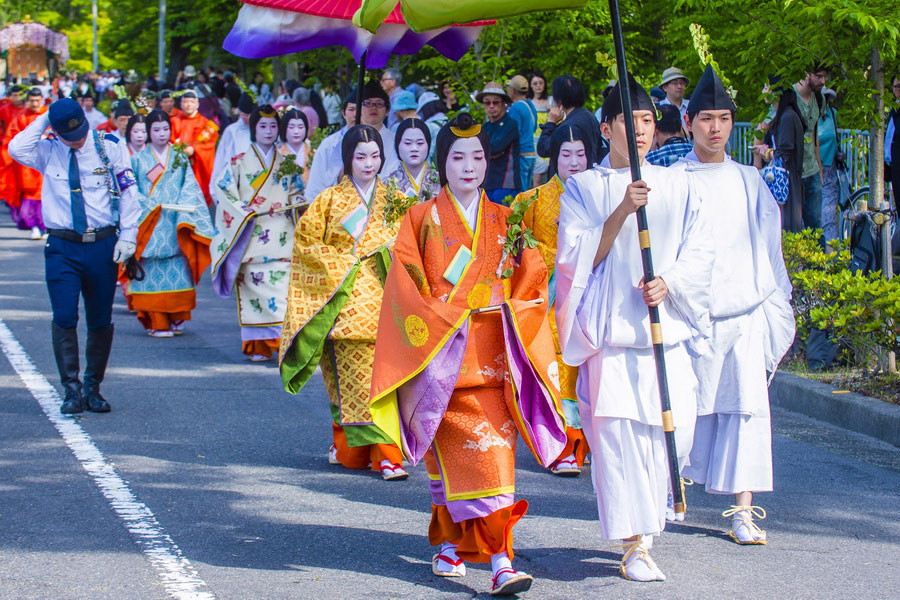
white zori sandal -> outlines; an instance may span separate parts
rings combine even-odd
[[[433,556],[432,563],[432,571],[434,575],[441,577],[462,577],[466,575],[466,568],[462,560],[456,555],[455,551],[457,546],[449,543],[443,543],[438,553]]]
[[[626,542],[615,547],[625,548],[625,550],[619,570],[621,576],[626,580],[643,582],[660,581],[665,581],[666,577],[656,564],[648,552],[652,546],[652,536],[646,535],[632,542]]]
[[[767,517],[765,510],[757,506],[732,506],[731,509],[724,511],[721,516],[732,519],[732,528],[728,536],[739,545],[767,545],[767,536],[766,532],[758,527],[754,521],[754,516],[758,519],[764,519]]]

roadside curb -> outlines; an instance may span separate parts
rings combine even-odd
[[[795,412],[859,433],[869,436],[900,447],[900,406],[852,392],[838,394],[832,393],[836,388],[830,385],[780,371],[776,375],[769,391],[771,405]]]

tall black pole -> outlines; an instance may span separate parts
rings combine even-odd
[[[361,121],[362,106],[363,98],[363,89],[365,81],[367,51],[364,51],[361,56],[359,66],[358,83],[357,96],[356,115],[355,124],[359,125]]]
[[[648,307],[650,320],[650,329],[655,359],[662,415],[662,422],[666,443],[671,484],[673,495],[675,512],[684,514],[685,510],[684,490],[681,482],[674,428],[668,385],[661,326],[658,307]],[[641,180],[640,162],[636,141],[630,93],[630,81],[628,75],[620,14],[617,0],[609,0],[610,12],[623,114],[627,140],[632,181]],[[649,233],[645,207],[641,206],[636,213],[644,276],[644,281],[648,283],[654,279]]]

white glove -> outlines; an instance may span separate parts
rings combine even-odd
[[[134,255],[136,248],[136,244],[133,242],[122,240],[118,240],[114,248],[113,258],[114,262],[121,264]]]

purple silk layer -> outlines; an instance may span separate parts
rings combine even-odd
[[[486,517],[498,510],[512,506],[515,500],[513,493],[502,494],[480,498],[463,500],[447,501],[444,492],[443,481],[429,479],[429,489],[432,495],[432,502],[437,505],[446,506],[454,522],[458,523],[470,519],[481,517]]]
[[[552,396],[537,374],[523,347],[514,327],[512,314],[508,305],[504,305],[502,311],[502,319],[507,357],[507,366],[517,392],[516,402],[526,430],[522,434],[528,436],[541,463],[546,467],[556,460],[566,445],[565,424],[555,408]]]
[[[255,222],[255,217],[247,220],[228,253],[220,262],[219,268],[214,270],[212,274],[212,284],[215,292],[221,297],[226,298],[230,297],[241,263],[243,256],[250,241]]]
[[[415,465],[420,461],[432,443],[446,410],[462,365],[467,345],[468,327],[468,319],[462,326],[454,332],[443,347],[420,373],[397,390],[398,406],[405,453]]]
[[[459,60],[482,32],[480,26],[449,27],[416,34],[405,25],[386,23],[380,26],[376,35],[355,26],[348,20],[322,17],[277,9],[245,4],[240,10],[234,25],[223,44],[223,48],[233,54],[247,58],[265,58],[333,45],[342,45],[348,48],[359,64],[363,52],[367,52],[366,67],[376,69],[385,67],[391,54],[414,54],[427,44],[452,60]]]
[[[241,337],[242,341],[250,341],[268,339],[280,339],[282,330],[282,325],[274,325],[276,326],[252,327],[241,327]]]

